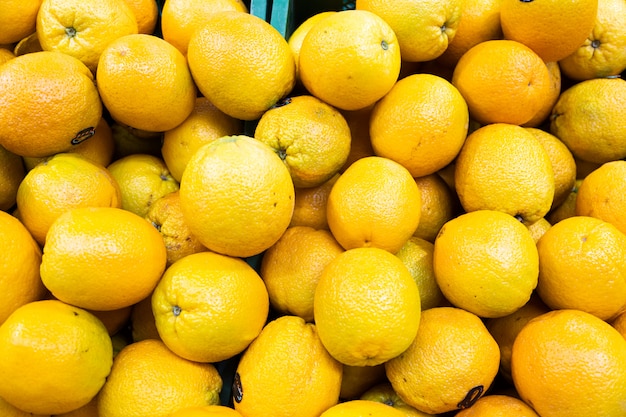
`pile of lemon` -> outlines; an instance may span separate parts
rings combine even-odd
[[[250,11],[251,3],[233,0],[7,0],[0,7],[0,255],[0,415],[6,417],[434,417],[622,417],[626,415],[626,217],[626,3],[622,0],[357,0],[353,9],[323,10],[304,16],[286,36]]]

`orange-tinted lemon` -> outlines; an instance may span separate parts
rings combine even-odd
[[[160,234],[150,223],[143,218],[124,209],[105,207],[72,208],[58,217],[49,229],[44,248],[41,267],[41,278],[53,295],[61,300],[84,308],[96,310],[112,310],[132,305],[149,295],[159,280],[166,264],[166,250]]]
[[[40,248],[26,227],[15,217],[4,211],[0,211],[0,241],[4,248],[0,256],[0,290],[3,295],[3,302],[0,309],[0,325],[15,310],[19,307],[30,302],[36,301],[44,297],[46,291],[40,278],[39,269],[42,254]]]
[[[102,105],[91,73],[88,68],[77,59],[63,53],[42,51],[23,55],[11,60],[0,66],[0,89],[4,92],[0,97],[0,105],[3,110],[0,114],[0,144],[8,150],[21,156],[42,157],[66,151],[90,137],[102,117]]]
[[[169,0],[164,2],[161,12],[161,27],[163,38],[177,48],[185,55],[187,55],[188,45],[191,37],[194,32],[202,27],[207,17],[214,13],[222,11],[233,11],[248,12],[247,7],[242,0],[204,0],[200,1],[176,0]]]
[[[620,160],[605,163],[587,175],[578,188],[578,192],[576,196],[575,212],[578,215],[595,217],[610,223],[620,230],[622,233],[626,233],[626,221],[622,215],[626,207],[625,189],[626,185],[626,161]]]
[[[511,215],[493,210],[477,210],[457,217],[444,224],[434,243],[433,263],[436,281],[444,295],[453,305],[463,308],[481,317],[501,317],[512,313],[527,303],[537,284],[539,269],[539,262],[536,244],[527,228]]]
[[[413,234],[418,226],[421,207],[421,197],[419,189],[409,171],[398,163],[383,157],[373,156],[357,160],[340,176],[330,192],[327,205],[327,219],[332,234],[345,249],[361,247],[378,247],[396,253]]]
[[[0,26],[4,27],[0,36],[0,44],[10,44],[18,42],[32,33],[36,30],[36,22],[37,14],[41,4],[41,0],[18,1],[12,0],[4,3],[0,14]]]
[[[499,347],[479,317],[463,309],[451,307],[438,307],[423,311],[417,335],[407,350],[397,357],[390,360],[385,364],[386,374],[394,389],[404,402],[423,412],[433,414],[447,412],[469,407],[490,387],[497,373],[499,365]]]
[[[598,0],[573,0],[569,1],[551,0],[538,2],[534,1],[502,0],[500,15],[503,33],[505,38],[517,41],[526,45],[538,54],[545,62],[558,61],[573,53],[585,40],[593,28],[598,8]]]
[[[499,123],[525,124],[544,106],[545,101],[550,99],[551,83],[549,71],[544,61],[534,52],[524,44],[511,40],[491,40],[482,42],[472,47],[459,59],[452,76],[452,84],[457,87],[467,102],[471,117],[484,124]],[[507,71],[500,70],[508,67]]]
[[[161,153],[169,171],[177,181],[181,180],[183,171],[194,152],[202,145],[225,136],[243,133],[243,122],[227,115],[217,108],[205,97],[197,97],[192,113],[180,124],[174,128],[164,132]]]
[[[325,267],[316,287],[314,298],[314,319],[322,342],[331,355],[344,364],[353,366],[378,365],[399,355],[410,345],[416,334],[420,316],[420,300],[418,287],[408,270],[399,258],[380,248],[370,247],[350,249],[340,254]]]
[[[623,29],[626,24],[626,4],[618,0],[599,0],[597,13],[594,26],[587,38],[576,51],[559,62],[565,75],[574,80],[581,80],[611,76],[615,76],[622,72],[626,69],[626,34]]]
[[[266,322],[269,306],[268,294],[263,282],[256,271],[243,260],[211,252],[202,252],[186,256],[168,268],[156,287],[152,296],[152,306],[158,332],[161,338],[174,353],[187,359],[199,362],[217,362],[228,359],[243,351],[258,335]]]
[[[354,3],[357,10],[366,10],[374,13],[383,18],[392,28],[398,39],[402,60],[408,62],[416,62],[430,61],[441,55],[448,47],[450,43],[454,38],[462,17],[462,1],[456,0],[424,0],[417,2],[408,0],[402,1],[389,2],[382,0],[359,0]]]
[[[79,155],[68,153],[57,154],[36,166],[28,172],[19,187],[17,197],[17,206],[20,211],[21,220],[39,244],[43,245],[48,231],[53,222],[62,214],[70,209],[80,207],[121,207],[122,202],[120,190],[116,180],[106,168]]]
[[[222,138],[201,147],[193,156],[184,171],[180,186],[180,195],[182,212],[191,231],[206,247],[214,251],[234,256],[251,256],[261,253],[277,241],[289,225],[294,207],[294,187],[288,170],[278,155],[267,145],[255,139],[245,136],[231,136]]]
[[[324,411],[338,402],[342,375],[342,364],[334,359],[325,348],[321,341],[315,324],[307,323],[300,317],[286,315],[269,322],[240,358],[234,378],[232,395],[235,409],[244,416],[253,416],[270,415],[277,417],[286,417],[296,415],[303,417],[317,417]]]
[[[98,395],[98,409],[99,417],[142,417],[148,415],[156,417],[167,417],[181,409],[193,406],[219,405],[219,393],[222,388],[222,378],[213,364],[189,361],[175,354],[160,340],[150,339],[126,345],[115,358],[110,374]]]
[[[318,186],[328,180],[340,170],[345,163],[350,152],[351,136],[350,127],[341,113],[336,109],[315,97],[308,95],[303,95],[288,98],[264,113],[259,120],[254,133],[254,137],[274,149],[289,169],[295,187],[302,188]]]
[[[56,51],[69,55],[81,61],[94,73],[99,65],[99,59],[102,53],[110,43],[123,36],[137,33],[138,29],[137,22],[133,11],[124,0],[101,0],[97,1],[65,0],[61,1],[43,0],[37,15],[37,38],[43,50]]]
[[[271,304],[279,313],[299,316],[308,322],[312,322],[314,317],[313,302],[316,287],[324,268],[337,256],[342,253],[343,249],[328,230],[317,230],[307,226],[293,226],[288,228],[278,241],[263,253],[260,269],[260,274],[267,288]]]
[[[622,117],[626,108],[626,80],[619,78],[596,78],[577,83],[563,92],[560,96],[552,111],[550,118],[550,132],[564,142],[576,158],[595,163],[602,163],[624,158],[626,154],[626,145],[617,139],[626,136],[626,126],[623,122]]]
[[[178,190],[167,194],[156,200],[150,207],[145,218],[155,226],[163,238],[167,252],[167,266],[188,255],[198,252],[206,251],[207,249],[191,232],[183,216],[180,201],[180,194]]]
[[[391,89],[398,78],[400,69],[400,50],[396,36],[392,28],[380,16],[365,10],[344,10],[321,20],[309,30],[302,43],[299,54],[299,74],[303,85],[311,94],[333,106],[343,110],[358,110],[373,104],[382,97]]]
[[[564,309],[548,312],[531,320],[519,333],[513,345],[512,358],[512,374],[516,389],[523,400],[530,405],[543,417],[580,416],[598,415],[616,417],[623,415],[626,401],[626,341],[621,334],[607,323],[592,315],[581,311]]]
[[[468,212],[482,209],[501,211],[520,218],[524,223],[532,223],[545,216],[550,209],[554,194],[554,175],[550,159],[543,145],[529,132],[517,125],[497,123],[486,125],[472,132],[467,138],[455,162],[454,180],[456,192],[463,207]]]
[[[448,165],[460,151],[468,132],[469,117],[468,108],[464,98],[454,86],[443,78],[429,74],[414,74],[399,80],[385,97],[376,103],[371,115],[370,128],[371,142],[376,155],[392,159],[406,167],[414,178],[431,174]]]
[[[166,131],[179,125],[189,116],[195,106],[196,89],[184,55],[169,43],[155,36],[143,34],[134,34],[119,38],[109,44],[103,51],[99,61],[96,77],[98,88],[102,101],[113,118],[118,121],[138,129],[155,132]],[[143,93],[137,95],[138,90]]]
[[[192,75],[201,93],[211,101],[216,107],[232,117],[244,120],[258,119],[261,115],[289,93],[295,85],[295,61],[289,45],[283,36],[269,23],[254,15],[239,11],[222,11],[206,17],[201,27],[193,33],[189,41],[187,58]]]
[[[112,357],[112,343],[106,329],[100,320],[87,311],[57,300],[45,300],[28,303],[15,310],[0,327],[0,351],[3,359],[0,365],[0,395],[9,403],[22,410],[37,414],[55,414],[67,412],[83,406],[93,399],[102,387],[111,369]]]
[[[604,320],[613,318],[626,309],[626,236],[610,223],[592,217],[582,216],[573,216],[558,222],[545,232],[537,244],[539,256],[539,281],[536,292],[551,309],[575,308],[593,314]]]

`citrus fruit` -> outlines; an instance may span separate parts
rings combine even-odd
[[[0,350],[3,360],[0,364],[0,396],[15,407],[25,411],[37,414],[57,414],[67,412],[87,404],[99,392],[111,370],[112,356],[112,343],[106,329],[100,320],[85,310],[67,304],[57,300],[46,300],[27,303],[14,311],[0,327]]]
[[[144,218],[156,200],[168,194],[179,190],[179,184],[172,176],[163,160],[156,156],[145,154],[132,154],[121,158],[117,159],[108,166],[108,170],[119,186],[121,197],[121,207]]]
[[[288,38],[288,43],[293,53],[296,66],[296,81],[300,81],[299,70],[299,54],[303,42],[310,29],[321,20],[335,13],[335,11],[322,11],[314,14],[308,17],[297,26]]]
[[[130,317],[132,306],[128,306],[113,310],[87,310],[102,322],[110,336],[113,336],[120,332],[127,323]]]
[[[289,227],[296,226],[308,226],[317,229],[329,229],[327,218],[327,205],[328,197],[333,186],[339,177],[339,172],[327,181],[315,187],[301,188],[295,188],[295,196],[294,209]]]
[[[621,116],[626,106],[626,80],[619,78],[596,78],[589,80],[581,81],[564,91],[560,96],[552,111],[550,118],[550,132],[564,142],[574,156],[583,160],[596,163],[602,163],[624,158],[626,154],[626,143],[617,139],[626,136],[626,126],[622,121]]]
[[[545,217],[538,220],[531,224],[526,224],[526,226],[536,244],[543,234],[551,227],[551,224]]]
[[[147,154],[159,157],[162,157],[161,148],[161,144],[164,134],[163,132],[150,132],[143,130],[137,129],[114,120],[113,119],[110,125],[115,145],[114,154],[114,160],[133,154]]]
[[[182,213],[180,202],[180,194],[178,190],[167,194],[158,199],[150,206],[145,218],[155,226],[163,238],[167,253],[167,266],[188,255],[208,250],[200,242],[190,231]]]
[[[160,336],[156,327],[156,323],[152,308],[152,292],[150,295],[133,305],[132,308],[129,325],[131,333],[131,338],[133,342],[137,342],[147,339],[152,339],[161,340]]]
[[[500,351],[500,365],[499,372],[506,381],[512,382],[511,371],[511,364],[512,346],[517,335],[524,325],[533,318],[551,310],[541,301],[541,300],[535,293],[526,304],[510,314],[502,317],[486,319],[485,323],[490,333],[498,344]]]
[[[124,0],[100,0],[96,1],[66,0],[60,2],[51,0],[43,0],[37,15],[37,23],[36,27],[37,37],[43,50],[61,52],[78,59],[82,62],[94,73],[99,64],[99,58],[107,46],[113,41],[125,35],[136,34],[138,30],[137,21],[134,13]]]
[[[534,52],[522,43],[506,39],[483,41],[468,50],[459,60],[453,71],[452,82],[466,100],[471,117],[484,124],[495,123],[507,123],[519,125],[528,122],[543,106],[545,101],[550,98],[550,74],[544,61]],[[507,71],[500,70],[508,67]]]
[[[3,302],[0,309],[0,324],[4,322],[9,315],[20,306],[43,298],[46,291],[40,279],[39,269],[42,254],[40,248],[27,229],[18,219],[4,211],[0,211],[0,241],[5,248],[0,256],[0,290],[3,295]]]
[[[414,179],[420,190],[421,199],[422,203],[419,223],[417,228],[413,235],[428,241],[433,242],[444,223],[451,219],[457,214],[458,208],[458,202],[456,196],[441,177],[435,173],[416,178]]]
[[[163,38],[177,48],[185,55],[187,55],[187,50],[190,39],[193,33],[202,27],[207,17],[214,13],[222,11],[233,11],[248,12],[247,7],[242,0],[215,0],[205,1],[169,0],[164,2],[161,12],[161,27]]]
[[[443,78],[429,74],[414,74],[399,80],[385,97],[376,103],[371,115],[370,130],[371,142],[376,155],[392,159],[407,168],[413,177],[420,177],[434,173],[450,163],[460,151],[468,132],[469,115],[467,105],[463,97],[455,87]]]
[[[286,315],[269,322],[240,358],[234,378],[233,393],[234,408],[244,416],[254,416],[271,415],[277,417],[284,417],[296,415],[304,417],[317,417],[325,410],[338,402],[341,383],[342,365],[328,353],[321,341],[315,324],[307,323],[300,317]]]
[[[547,214],[551,206],[555,188],[553,171],[549,155],[543,146],[532,134],[520,126],[501,123],[497,123],[484,126],[469,134],[455,162],[454,180],[456,192],[463,207],[467,212],[483,209],[500,211],[517,217],[525,223],[533,223]]]
[[[55,414],[54,417],[98,417],[97,402],[97,395],[90,402],[83,406],[77,409],[70,411],[66,413],[59,414]]]
[[[221,11],[207,16],[199,29],[194,31],[189,41],[187,58],[190,69],[198,89],[206,97],[220,110],[236,119],[249,120],[258,119],[261,115],[289,93],[295,85],[295,61],[289,45],[277,29],[259,17],[240,11]]]
[[[21,410],[15,407],[0,397],[0,412],[2,416],[9,417],[50,417],[50,415],[35,414]]]
[[[177,181],[181,180],[183,171],[194,152],[202,145],[225,136],[243,133],[243,122],[227,115],[217,108],[205,97],[197,97],[195,103],[194,108],[191,113],[181,124],[163,133],[163,141],[161,149],[162,158],[171,174]]]
[[[386,380],[384,363],[372,366],[357,366],[343,365],[342,380],[340,394],[340,400],[350,400],[357,399],[370,388]]]
[[[447,222],[440,231],[434,243],[433,262],[436,281],[445,297],[454,305],[465,309],[481,317],[501,317],[512,313],[528,302],[533,291],[537,285],[539,262],[536,244],[527,228],[511,215],[493,210],[477,210],[459,216]]]
[[[344,172],[353,162],[367,156],[374,156],[375,154],[371,143],[370,128],[371,115],[374,104],[363,109],[350,111],[344,109],[342,112],[351,130],[351,143],[350,152],[346,161],[340,172]]]
[[[19,186],[26,174],[23,159],[19,156],[9,151],[0,145],[0,210],[6,211],[14,207],[16,203],[16,199]]]
[[[149,295],[159,280],[166,264],[166,250],[160,234],[148,221],[126,210],[108,207],[71,208],[56,219],[49,229],[44,247],[40,271],[42,280],[53,295],[61,300],[87,309],[100,310],[112,310],[132,305]]]
[[[441,55],[453,40],[462,17],[462,1],[456,0],[422,0],[418,2],[407,0],[390,3],[382,0],[356,0],[355,5],[357,10],[366,10],[374,13],[383,18],[390,26],[396,35],[400,49],[402,60],[410,62],[421,61],[430,61]]]
[[[564,143],[555,136],[544,130],[536,128],[527,127],[526,130],[533,134],[537,140],[541,143],[546,151],[551,162],[555,185],[551,208],[552,209],[564,202],[574,186],[576,179],[576,162],[572,154]]]
[[[424,413],[405,403],[394,390],[391,384],[387,381],[379,384],[372,387],[360,396],[359,399],[379,402],[390,406],[403,412],[406,417],[429,417],[433,415]]]
[[[38,11],[42,2],[41,0],[18,1],[12,0],[3,4],[3,8],[0,12],[0,26],[4,27],[0,36],[0,44],[10,44],[18,42],[32,33],[36,31],[36,21]]]
[[[567,1],[551,0],[539,2],[534,1],[502,0],[500,11],[500,18],[504,37],[525,44],[539,55],[545,62],[558,61],[573,53],[585,40],[593,28],[598,8],[598,0],[573,0]]]
[[[461,3],[460,19],[456,27],[454,37],[448,42],[448,46],[445,50],[436,60],[439,63],[451,68],[455,66],[462,55],[468,50],[479,43],[490,40],[502,39],[502,31],[500,23],[500,9],[502,0],[467,0]]]
[[[167,268],[155,289],[152,298],[152,307],[157,329],[161,338],[172,351],[183,358],[199,362],[218,362],[234,356],[244,350],[261,331],[267,319],[269,304],[268,294],[262,280],[254,269],[243,260],[211,252],[202,252],[186,256]]]
[[[20,211],[21,220],[39,244],[43,245],[48,231],[51,225],[61,214],[70,209],[80,207],[121,207],[122,201],[120,189],[116,181],[105,167],[76,154],[66,153],[60,153],[37,165],[26,174],[18,189],[17,198],[17,206]]]
[[[265,251],[261,261],[260,274],[267,288],[271,305],[278,313],[298,316],[309,322],[313,322],[313,302],[316,287],[324,267],[344,250],[328,230],[317,230],[307,226],[293,226],[288,228],[276,243]]]
[[[421,309],[424,310],[443,305],[446,301],[437,283],[434,271],[433,260],[434,244],[419,237],[412,236],[396,254],[396,255],[405,265],[416,282],[419,290]]]
[[[170,417],[242,417],[242,415],[238,412],[232,408],[220,405],[210,405],[208,406],[200,406],[188,407],[180,409],[169,416]]]
[[[132,11],[137,23],[137,33],[142,34],[153,34],[156,28],[160,13],[158,4],[156,1],[148,0],[124,0],[131,10]]]
[[[626,309],[626,264],[625,260],[626,236],[610,223],[592,217],[582,216],[573,216],[558,222],[545,232],[537,244],[539,256],[539,281],[536,292],[551,309],[575,308],[595,315],[604,320],[609,320]]]
[[[344,117],[338,110],[313,96],[306,95],[287,98],[263,114],[258,122],[254,132],[254,137],[274,149],[288,168],[295,187],[300,188],[312,187],[320,185],[336,174],[345,163],[350,152],[351,138],[350,128]]]
[[[194,108],[196,97],[196,89],[184,55],[173,46],[164,40],[155,36],[144,34],[134,34],[119,38],[109,44],[101,55],[96,76],[98,88],[103,103],[114,119],[138,129],[157,132],[169,130],[177,126],[187,118]],[[137,95],[138,90],[143,92]]]
[[[376,401],[355,399],[339,403],[331,407],[322,413],[319,417],[361,417],[365,416],[372,417],[407,417],[402,411],[397,410],[390,406]]]
[[[530,120],[523,124],[524,127],[538,127],[547,124],[549,125],[549,116],[551,115],[552,109],[556,103],[560,95],[563,82],[562,75],[559,62],[554,61],[546,63],[550,77],[550,87],[549,92],[541,107]]]
[[[289,225],[294,207],[294,187],[288,170],[280,158],[270,147],[255,139],[245,136],[227,136],[200,147],[189,161],[181,179],[180,188],[181,207],[186,221],[191,231],[208,249],[229,255],[244,257],[258,254],[267,249],[277,241]]]
[[[478,399],[476,403],[471,407],[463,410],[456,414],[457,417],[540,417],[530,406],[518,398],[506,395],[492,394],[494,395],[487,395]]]
[[[42,51],[23,55],[13,59],[0,66],[0,89],[4,92],[0,98],[0,106],[4,109],[0,115],[0,144],[8,150],[21,156],[40,157],[66,151],[90,137],[102,116],[102,107],[92,75],[88,68],[77,59],[63,53]]]
[[[381,248],[369,247],[350,249],[336,256],[323,270],[315,291],[314,300],[314,319],[322,342],[331,355],[342,363],[353,366],[378,365],[399,355],[410,345],[417,331],[420,319],[420,299],[418,287],[409,272],[400,259]]]
[[[581,179],[577,179],[574,186],[570,191],[564,202],[563,202],[549,212],[546,218],[550,224],[554,224],[566,218],[576,215],[576,203],[578,190],[583,180]]]
[[[112,130],[106,118],[102,117],[96,126],[95,131],[92,137],[69,149],[68,153],[78,154],[96,163],[106,167],[112,162],[115,149],[115,145]],[[43,161],[44,158],[33,158],[24,157],[28,170],[38,163]]]
[[[626,24],[626,5],[623,1],[615,0],[599,0],[595,23],[587,38],[576,51],[559,62],[564,74],[572,80],[583,80],[617,75],[626,69],[626,34],[623,29]]]
[[[432,414],[448,412],[469,407],[490,387],[497,373],[499,365],[499,347],[479,317],[463,309],[452,307],[437,307],[423,311],[417,335],[406,351],[385,363],[386,374],[394,389],[404,402],[423,412]]]
[[[321,20],[310,29],[304,38],[299,53],[299,67],[300,80],[307,91],[327,103],[342,110],[358,110],[373,104],[387,93],[391,89],[398,78],[400,67],[400,50],[396,36],[392,28],[380,16],[365,10],[344,10]]]
[[[626,340],[609,324],[590,314],[582,311],[565,309],[548,312],[531,320],[519,333],[513,345],[512,358],[512,375],[515,386],[521,398],[543,417],[578,416],[598,415],[615,417],[623,415],[626,396]]]
[[[18,56],[23,55],[28,53],[37,52],[43,51],[36,32],[33,32],[28,36],[24,38],[17,43],[13,49],[14,56]]]
[[[624,313],[621,313],[615,318],[609,322],[620,334],[626,338],[626,312],[622,312]]]
[[[339,243],[346,249],[362,247],[378,247],[396,253],[413,234],[418,226],[421,207],[420,191],[409,171],[398,163],[383,157],[373,156],[357,160],[339,177],[330,192],[327,205],[327,218],[330,230]]]
[[[200,363],[187,360],[175,354],[160,340],[150,339],[130,344],[123,348],[114,359],[110,375],[98,395],[98,411],[100,417],[139,417],[149,415],[155,417],[168,417],[173,413],[181,409],[193,406],[217,405],[219,401],[219,393],[222,388],[222,379],[215,366],[209,363]]]
[[[3,48],[0,48],[0,65],[16,57],[16,56],[11,50]]]
[[[576,198],[575,211],[577,215],[595,217],[610,223],[622,232],[626,234],[626,222],[621,215],[626,207],[626,201],[624,194],[626,183],[624,180],[626,173],[626,161],[620,160],[605,163],[601,166],[587,175],[580,184]]]

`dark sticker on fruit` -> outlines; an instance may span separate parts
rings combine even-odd
[[[236,372],[234,376],[234,378],[232,388],[233,394],[233,398],[235,402],[239,403],[242,401],[243,397],[243,389],[240,376],[238,372]]]
[[[89,127],[87,128],[82,130],[77,133],[75,137],[71,140],[71,144],[73,145],[77,145],[88,139],[94,135],[95,133],[95,127]]]
[[[457,404],[458,409],[465,409],[470,407],[479,399],[482,394],[484,389],[483,384],[470,389],[464,399]]]

